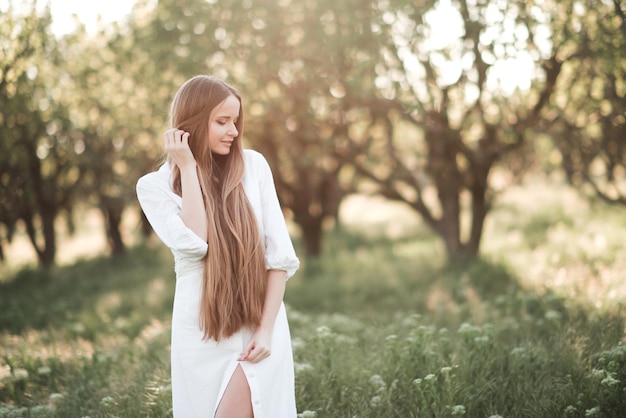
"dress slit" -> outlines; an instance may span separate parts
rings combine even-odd
[[[213,413],[211,415],[212,418],[214,418],[220,405],[225,392],[237,368],[241,364],[237,360],[233,360],[228,366],[227,370],[224,374],[224,378],[222,381]],[[245,370],[244,373],[245,376]],[[246,378],[247,381],[247,375]]]

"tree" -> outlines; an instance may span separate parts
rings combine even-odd
[[[189,32],[183,19],[205,9],[207,5],[203,2],[187,2],[200,9],[190,9],[184,4],[161,1],[155,6],[142,2],[137,2],[132,14],[124,21],[100,28],[92,35],[87,35],[84,26],[60,40],[60,47],[67,62],[73,63],[67,68],[71,82],[67,99],[73,111],[73,122],[84,142],[83,158],[86,166],[82,187],[82,193],[102,214],[111,254],[122,255],[125,249],[121,228],[122,217],[130,202],[135,201],[135,180],[153,169],[162,153],[161,139],[167,116],[167,105],[177,87],[185,79],[184,72],[198,65],[199,53],[192,57],[180,50],[187,45],[179,40]],[[142,215],[142,229],[146,236],[151,229]],[[200,32],[194,39],[202,39]]]
[[[53,264],[56,252],[56,238],[55,221],[61,212],[70,208],[80,181],[83,167],[77,159],[80,145],[72,128],[68,109],[61,104],[63,84],[55,42],[49,31],[50,19],[49,9],[39,15],[33,3],[30,12],[21,15],[11,9],[0,17],[2,57],[0,63],[0,155],[1,221],[10,240],[18,220],[23,221],[30,240],[37,254],[40,264],[47,267]]]
[[[135,198],[135,179],[151,168],[146,162],[146,150],[154,150],[154,130],[151,108],[145,104],[150,102],[149,86],[137,82],[136,71],[141,62],[136,60],[126,64],[130,50],[135,47],[126,39],[124,26],[113,25],[92,35],[86,35],[84,26],[60,40],[60,48],[63,52],[65,60],[73,64],[67,68],[69,80],[65,101],[72,109],[72,121],[83,144],[81,154],[85,167],[81,190],[81,195],[100,210],[104,221],[105,231],[111,254],[115,256],[124,254],[126,249],[121,230],[121,226],[124,210]]]
[[[362,148],[372,150],[358,159],[357,166],[360,173],[375,184],[379,193],[391,199],[407,203],[443,240],[450,261],[478,255],[485,219],[491,207],[495,191],[489,181],[492,170],[504,157],[522,148],[531,129],[536,126],[542,112],[552,93],[562,67],[562,43],[540,38],[544,27],[538,18],[547,17],[547,11],[523,2],[481,1],[459,0],[452,2],[454,8],[444,11],[439,3],[424,1],[418,3],[401,1],[391,2],[381,13],[380,29],[388,32],[393,40],[384,47],[385,65],[378,69],[377,83],[384,98],[396,105],[379,105],[380,113],[372,115],[371,123],[378,126],[362,141]],[[533,76],[526,85],[511,85],[502,80],[502,71],[507,65],[530,65],[541,73],[541,77]],[[443,24],[446,32],[437,31]],[[447,42],[438,40],[442,35]]]
[[[356,177],[352,164],[356,142],[350,138],[358,131],[371,100],[376,98],[375,67],[380,60],[379,35],[372,30],[377,11],[369,1],[351,0],[338,2],[330,0],[316,1],[292,0],[259,3],[234,13],[237,2],[220,2],[211,9],[221,17],[215,32],[221,50],[215,53],[211,60],[218,75],[226,75],[243,91],[246,102],[246,139],[266,156],[275,171],[275,179],[281,204],[292,213],[294,222],[300,227],[305,253],[313,258],[321,254],[324,226],[336,222],[340,204],[346,195],[356,190]]]
[[[573,58],[565,67],[563,76],[558,86],[557,100],[553,100],[548,120],[552,137],[562,156],[562,165],[571,184],[578,187],[589,184],[598,196],[609,203],[626,205],[626,102],[626,11],[622,2],[594,1],[588,4],[579,3],[571,9],[570,18],[554,29],[567,37],[571,47],[574,51]]]

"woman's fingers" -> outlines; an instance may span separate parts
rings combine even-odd
[[[185,131],[177,129],[170,129],[164,132],[164,144],[167,149],[176,149],[180,145],[184,145],[188,146],[188,142],[190,134]]]
[[[261,345],[255,345],[249,348],[248,347],[244,350],[244,354],[238,359],[241,361],[248,361],[254,363],[256,363],[270,356],[270,352],[269,348]]]
[[[186,166],[191,164],[195,164],[194,156],[189,145],[189,141],[190,133],[183,130],[173,128],[165,131],[163,135],[164,137],[164,150],[173,160],[176,165],[180,167]]]
[[[258,362],[270,356],[270,350],[264,347],[255,347],[251,353],[248,360],[254,363]]]

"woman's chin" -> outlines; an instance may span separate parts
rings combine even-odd
[[[216,155],[224,156],[229,155],[231,151],[230,147],[224,147],[226,148],[221,148],[216,150],[212,150],[212,153]]]

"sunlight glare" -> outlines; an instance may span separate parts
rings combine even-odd
[[[131,12],[136,0],[108,0],[105,2],[99,2],[80,0],[50,0],[38,2],[37,7],[42,10],[49,4],[53,21],[51,27],[53,33],[58,36],[62,36],[71,32],[76,29],[75,17],[84,25],[88,33],[94,33],[99,26],[99,20],[102,24],[106,24],[122,20]],[[18,11],[27,10],[32,2],[25,0],[12,1],[14,8]],[[11,0],[0,0],[0,12],[7,11]]]
[[[485,18],[492,26],[486,29],[481,35],[480,43],[486,47],[498,43],[494,47],[495,57],[487,48],[483,48],[482,57],[485,62],[491,65],[487,79],[487,90],[496,90],[508,95],[512,94],[517,90],[528,90],[535,74],[535,64],[532,55],[526,49],[525,42],[528,37],[527,29],[517,24],[511,16],[505,16],[499,8],[494,3],[486,11]],[[440,82],[444,85],[452,84],[458,79],[463,69],[467,69],[467,60],[459,56],[458,45],[460,40],[464,34],[464,24],[462,16],[449,0],[440,0],[434,8],[425,14],[424,19],[429,27],[428,37],[422,44],[425,53],[429,54],[433,63],[440,71]],[[410,60],[410,55],[405,62],[408,68],[415,67],[415,59]],[[504,46],[503,43],[515,44],[515,50]],[[547,49],[543,41],[542,50]],[[442,54],[443,50],[449,54]]]

